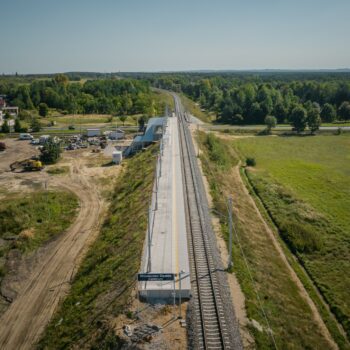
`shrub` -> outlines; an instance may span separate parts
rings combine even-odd
[[[293,220],[288,222],[282,222],[280,226],[280,232],[283,239],[288,245],[294,253],[309,253],[320,250],[322,246],[322,241],[321,237],[314,228],[304,223],[302,224]]]
[[[4,133],[8,133],[10,132],[10,128],[8,124],[7,120],[4,120],[4,121],[1,127],[1,132]]]
[[[208,150],[210,160],[214,162],[218,165],[224,168],[227,168],[233,165],[234,160],[231,156],[228,149],[227,145],[224,143],[214,135],[210,133],[207,135],[204,143]]]
[[[254,166],[256,165],[256,161],[255,158],[249,157],[247,157],[246,160],[246,165],[249,166]]]

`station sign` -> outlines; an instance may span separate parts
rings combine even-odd
[[[138,276],[138,281],[174,281],[175,279],[175,274],[173,273],[139,273]]]

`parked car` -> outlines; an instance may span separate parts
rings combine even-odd
[[[75,126],[73,125],[69,125],[68,128],[70,130],[75,130]]]
[[[19,140],[32,140],[34,138],[31,134],[27,133],[20,133],[19,136]]]
[[[35,145],[39,145],[40,143],[40,141],[37,137],[36,139],[32,139],[30,143],[30,144]]]

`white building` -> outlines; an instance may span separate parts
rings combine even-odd
[[[100,129],[96,128],[92,129],[91,127],[91,129],[87,129],[87,136],[90,137],[100,136],[101,132]]]
[[[108,134],[108,138],[112,140],[117,140],[126,138],[125,137],[125,133],[124,131],[120,129],[117,129],[112,131]]]

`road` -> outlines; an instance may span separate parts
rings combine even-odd
[[[201,124],[202,127],[207,128],[211,130],[216,130],[233,129],[254,130],[261,130],[265,128],[265,126],[263,125],[230,125],[226,124],[222,125],[218,124]],[[336,131],[340,128],[344,131],[350,131],[350,126],[321,126],[320,129],[322,131]],[[282,126],[278,126],[273,130],[282,131],[291,131],[293,127],[285,125],[280,125]]]
[[[70,175],[62,177],[50,177],[49,187],[65,188],[73,192],[78,196],[80,203],[80,210],[76,219],[69,229],[58,238],[42,249],[39,262],[35,265],[19,290],[16,298],[0,319],[0,350],[29,349],[34,347],[54,312],[61,298],[68,292],[71,280],[77,270],[78,265],[83,253],[89,244],[97,235],[101,218],[102,202],[97,189],[86,172],[88,168],[84,167],[79,158],[72,163]],[[17,178],[45,181],[49,177],[44,173],[16,174]],[[0,173],[2,185],[13,180],[13,173]]]

